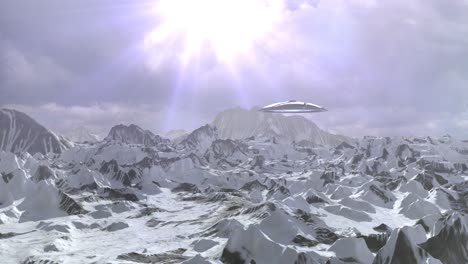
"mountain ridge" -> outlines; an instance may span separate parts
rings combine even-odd
[[[53,153],[58,154],[70,147],[70,143],[55,134],[24,113],[16,110],[8,109],[0,109],[0,150],[10,151],[15,153],[28,152],[33,155],[36,153],[40,153],[44,155],[48,153]]]

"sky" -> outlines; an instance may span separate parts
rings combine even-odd
[[[450,135],[468,138],[468,0],[400,0],[384,1],[362,0],[331,0],[313,1],[291,0],[265,0],[272,3],[264,7],[257,1],[225,0],[221,6],[212,0],[175,0],[167,7],[168,0],[2,0],[0,4],[0,107],[11,108],[25,112],[47,127],[60,133],[66,133],[82,125],[100,133],[119,123],[132,123],[159,133],[181,128],[190,130],[211,122],[218,112],[235,107],[250,108],[293,99],[315,103],[327,108],[328,112],[305,116],[327,131],[355,137],[366,135],[390,136],[403,135]]]

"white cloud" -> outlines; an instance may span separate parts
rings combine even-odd
[[[68,82],[75,78],[73,74],[54,62],[50,57],[40,56],[27,57],[17,49],[13,47],[9,46],[0,51],[3,51],[2,62],[5,66],[6,75],[6,79],[2,81],[7,85],[23,87],[40,86],[49,84],[52,82]]]

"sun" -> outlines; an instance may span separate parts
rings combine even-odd
[[[255,47],[270,34],[274,31],[275,25],[281,21],[284,9],[282,0],[158,0],[153,8],[158,20],[158,26],[146,36],[145,45],[148,48],[160,47],[164,46],[163,52],[169,52],[178,56],[182,63],[186,64],[198,59],[202,54],[211,53],[220,61],[227,62],[232,62],[240,57],[251,56]]]

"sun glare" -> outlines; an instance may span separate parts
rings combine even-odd
[[[149,48],[162,45],[172,49],[171,53],[176,53],[184,65],[198,58],[200,54],[207,51],[215,55],[218,60],[225,62],[231,62],[240,56],[249,56],[255,46],[272,32],[275,24],[281,20],[283,11],[283,1],[278,0],[164,0],[158,0],[155,5],[154,9],[159,20],[158,26],[146,36],[145,45]]]

